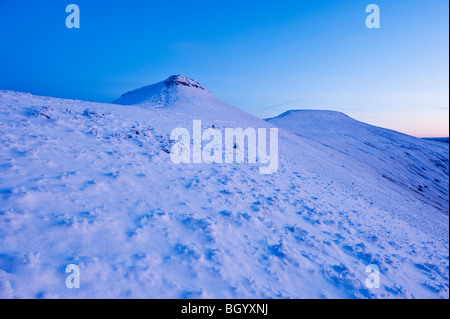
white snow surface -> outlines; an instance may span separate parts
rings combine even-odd
[[[448,229],[448,144],[423,140],[358,122],[340,113],[321,111],[291,112],[265,122],[219,100],[195,81],[177,75],[160,83],[127,93],[112,104],[60,99],[0,90],[0,297],[5,298],[449,298]],[[257,164],[173,164],[168,153],[173,142],[169,138],[171,130],[177,127],[192,129],[192,120],[202,120],[203,127],[280,127],[278,173],[260,176]],[[67,289],[65,267],[73,263],[80,267],[80,289]],[[366,267],[371,263],[380,267],[380,288],[366,288]]]
[[[284,113],[275,118],[265,120],[276,126],[287,130],[308,141],[313,145],[326,151],[330,149],[339,153],[339,162],[351,165],[358,170],[371,170],[373,176],[382,177],[404,190],[412,193],[419,199],[438,209],[448,216],[449,208],[449,181],[448,177],[449,171],[448,145],[444,145],[436,141],[428,141],[390,130],[377,127],[357,121],[342,113],[333,111],[307,110],[292,110]]]

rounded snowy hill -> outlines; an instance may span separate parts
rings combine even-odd
[[[428,203],[448,216],[449,212],[449,198],[448,193],[449,175],[448,144],[416,138],[405,134],[360,122],[340,112],[316,110],[292,110],[270,119],[266,119],[267,122],[290,132],[308,141],[312,144],[324,150],[333,150],[343,163],[353,166],[355,170],[368,170],[373,171],[374,175],[386,179],[388,185],[394,184],[412,193],[419,199]]]

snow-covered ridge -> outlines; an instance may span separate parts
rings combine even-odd
[[[346,119],[351,119],[349,116],[343,113],[338,111],[326,110],[308,110],[304,109],[306,110],[289,110],[277,116],[276,118],[291,117],[300,117],[304,118],[305,116],[326,118],[331,119],[339,119],[337,118]],[[269,120],[271,119],[266,119]]]
[[[194,119],[201,120],[203,128],[250,127],[258,128],[282,126],[282,122],[268,123],[223,102],[207,91],[181,84],[173,86],[161,82],[116,104],[110,104],[60,99],[0,90],[0,298],[350,298],[448,298],[448,203],[445,209],[445,193],[448,197],[448,144],[421,140],[351,120],[322,120],[311,112],[308,120],[293,119],[289,130],[280,129],[279,150],[280,165],[276,174],[262,176],[255,165],[235,164],[174,164],[170,159],[170,131],[177,127],[189,128]],[[81,289],[66,289],[67,264],[79,265],[81,273]],[[380,289],[369,289],[365,284],[368,264],[377,264],[381,272]]]
[[[286,112],[274,118],[266,119],[267,122],[284,129],[298,136],[305,138],[318,147],[325,149],[333,149],[344,155],[343,161],[351,161],[352,165],[359,165],[386,179],[388,184],[392,183],[411,191],[421,200],[428,202],[440,210],[447,216],[449,212],[448,183],[449,164],[448,155],[448,146],[434,142],[414,137],[394,131],[370,125],[356,120],[340,112],[315,110],[295,110]]]

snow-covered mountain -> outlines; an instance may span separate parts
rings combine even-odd
[[[357,121],[340,112],[311,110],[297,110],[286,112],[274,118],[265,120],[276,126],[287,130],[305,139],[315,146],[325,150],[332,149],[341,163],[351,165],[357,170],[370,170],[374,177],[385,178],[390,188],[402,188],[402,191],[410,192],[419,199],[448,215],[449,204],[448,183],[449,167],[448,146],[441,143],[428,141],[393,131],[377,127]]]
[[[159,106],[163,107],[168,103],[180,98],[185,99],[194,98],[192,99],[195,103],[201,95],[202,99],[208,98],[217,101],[218,99],[213,96],[213,95],[197,82],[189,78],[178,75],[174,75],[165,80],[158,83],[137,89],[126,93],[112,103],[126,105],[134,105],[139,104],[146,105]]]
[[[260,120],[241,110],[225,103],[212,94],[197,82],[189,78],[178,75],[174,75],[161,82],[128,92],[123,95],[111,103],[125,105],[137,105],[143,108],[168,108],[167,112],[162,112],[167,116],[171,116],[178,117],[178,121],[192,126],[192,119],[200,119],[209,123],[220,122],[224,124],[226,123],[233,126],[237,124],[244,125],[248,122],[253,123],[255,120],[261,124]]]
[[[0,297],[51,298],[55,297],[148,298],[425,298],[448,298],[448,175],[448,144],[422,140],[357,122],[341,114],[310,112],[307,118],[290,114],[266,122],[221,101],[195,81],[181,76],[174,76],[162,82],[127,93],[111,104],[59,99],[9,91],[0,92]],[[200,120],[205,128],[249,127],[260,128],[281,127],[279,143],[279,170],[273,175],[260,175],[256,164],[174,164],[170,159],[170,131],[177,127],[191,128],[193,120]],[[80,289],[68,289],[65,285],[67,264],[80,266]],[[378,265],[381,271],[380,288],[366,288],[366,266],[370,264]]]

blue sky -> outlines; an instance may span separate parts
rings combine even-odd
[[[160,81],[173,74],[181,74],[195,79],[221,99],[260,117],[274,116],[290,109],[328,109],[341,111],[359,120],[418,136],[448,136],[449,94],[449,3],[445,0],[418,1],[414,0],[364,1],[358,0],[228,1],[108,1],[98,0],[44,1],[0,0],[0,89],[9,89],[59,97],[108,102],[129,90]],[[365,27],[366,6],[371,3],[379,5],[381,13],[381,29],[369,29]],[[65,7],[71,3],[78,4],[81,12],[81,29],[67,29]]]

